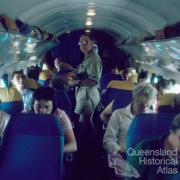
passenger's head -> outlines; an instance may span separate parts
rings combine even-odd
[[[54,63],[55,67],[59,72],[60,68],[60,67],[62,63],[62,58],[58,57],[60,58],[55,58]]]
[[[43,58],[42,61],[42,69],[45,70],[53,70],[54,66],[54,60],[51,55],[51,52],[49,51],[47,52],[46,53]]]
[[[171,124],[170,129],[170,134],[169,138],[170,138],[171,145],[173,149],[177,149],[179,153],[180,151],[180,114],[179,114],[175,116]]]
[[[43,62],[42,65],[42,70],[50,70],[50,69],[49,65],[45,62]]]
[[[148,84],[139,84],[141,85],[137,85],[133,91],[133,104],[132,109],[133,107],[132,111],[134,115],[135,113],[135,115],[141,113],[147,112],[151,106],[153,106],[156,102],[157,91],[152,85]]]
[[[117,67],[115,67],[111,69],[111,74],[117,75],[118,73],[119,75],[119,71]]]
[[[80,49],[86,56],[93,48],[94,41],[93,37],[89,36],[91,35],[84,34],[82,35],[81,36],[79,42]]]
[[[122,71],[122,76],[124,80],[129,80],[130,77],[135,73],[135,69],[131,67],[127,67],[129,68],[124,69],[123,73]]]
[[[111,74],[120,74],[120,68],[118,64],[117,65],[115,61],[114,63],[110,57],[109,60],[111,63],[111,70],[110,68],[111,72],[110,70]],[[108,68],[109,68],[109,67],[108,66]]]
[[[15,71],[13,72],[11,81],[14,86],[19,90],[22,90],[20,89],[25,88],[25,85],[26,77],[22,70],[18,71]]]
[[[54,100],[54,92],[53,88],[49,87],[40,87],[34,92],[33,97],[33,108],[35,113],[48,114],[52,114],[56,109],[55,101]]]
[[[138,78],[138,82],[141,83],[150,83],[150,78],[147,71],[143,71],[139,73]]]
[[[129,69],[125,69],[124,71],[123,69],[122,76],[123,80],[128,80],[129,79],[128,70]]]
[[[41,70],[41,68],[37,66],[33,67],[34,66],[30,67],[27,69],[27,77],[35,80],[36,81],[37,81]]]
[[[158,94],[161,95],[168,93],[169,93],[172,87],[172,83],[168,80],[164,79],[163,79],[159,80],[159,81],[156,85],[157,91],[158,89]]]

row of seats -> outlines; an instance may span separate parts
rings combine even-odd
[[[12,115],[16,114],[17,112],[21,112],[23,109],[23,103],[21,95],[16,88],[12,87],[8,87],[6,88],[0,88],[0,110],[4,111]],[[56,91],[55,92],[55,98],[58,109],[59,108],[65,111],[69,116],[70,118],[72,115],[72,106],[71,101],[66,91],[58,90]],[[27,78],[26,83],[27,88],[33,91],[34,91],[39,87],[37,83],[32,79],[28,79]]]
[[[112,112],[120,108],[126,107],[132,100],[132,92],[135,86],[134,83],[133,83],[129,81],[125,81],[113,80],[111,81],[110,81],[102,95],[102,100],[101,100],[103,105],[106,106],[114,100],[112,108]],[[172,106],[175,94],[174,93],[171,93],[163,95],[159,103],[158,110],[157,108],[158,113],[173,113],[178,112]]]

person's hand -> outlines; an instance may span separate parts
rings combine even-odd
[[[68,83],[70,86],[74,86],[79,85],[80,81],[80,80],[73,79],[69,79],[68,82]]]
[[[115,169],[115,173],[117,176],[124,177],[132,177],[139,178],[140,176],[139,172],[130,164],[129,163],[128,161],[121,156],[121,154],[114,152],[115,153],[108,154],[108,163],[109,167],[113,168]]]

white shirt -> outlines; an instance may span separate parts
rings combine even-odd
[[[124,151],[126,150],[126,144],[127,132],[131,124],[131,123],[135,116],[131,113],[131,104],[126,107],[121,109],[116,110],[112,115],[109,122],[104,136],[103,143],[105,149],[110,153],[114,152],[118,152],[119,150]]]
[[[24,110],[26,112],[30,111],[32,109],[33,101],[33,91],[32,91],[28,89],[24,89],[19,93],[21,93],[23,101],[24,107],[23,111]]]
[[[9,121],[10,117],[10,115],[3,111],[0,111],[0,138],[2,138],[4,131]]]
[[[54,113],[54,114],[60,121],[61,125],[64,130],[68,129],[72,129],[72,127],[71,122],[69,118],[65,112],[65,111],[62,110],[58,108],[57,109]]]

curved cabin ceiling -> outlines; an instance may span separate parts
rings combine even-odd
[[[99,29],[116,33],[122,38],[127,38],[127,36],[141,36],[145,34],[154,34],[154,31],[163,27],[167,25],[179,21],[178,16],[179,18],[180,13],[179,9],[180,5],[180,0],[153,0],[149,1],[141,0],[77,0],[29,0],[31,1],[23,0],[0,0],[0,13],[5,14],[13,18],[17,17],[29,24],[38,26],[47,31],[56,35],[60,35],[68,31],[72,31],[89,27],[85,25],[87,17],[86,13],[89,7],[95,10],[96,15],[92,16],[92,25],[89,26],[92,28]]]
[[[180,13],[179,9],[180,5],[180,0],[153,0],[149,1],[145,0],[12,0],[0,0],[0,15],[6,15],[14,19],[18,18],[28,24],[37,26],[57,36],[61,36],[65,33],[82,29],[96,29],[104,31],[114,36],[117,40],[116,46],[120,46],[121,42],[126,41],[131,42],[132,39],[141,39],[146,36],[154,36],[156,30],[164,28],[164,27],[180,21]],[[136,44],[135,46],[124,46],[124,49],[138,58],[139,54],[143,54],[137,61],[138,63],[147,65],[148,67],[153,67],[153,70],[158,69],[156,71],[165,70],[165,75],[171,78],[174,78],[180,82],[180,57],[173,56],[174,51],[179,52],[175,54],[179,54],[180,40],[177,38],[177,44],[173,47],[176,49],[171,49],[171,60],[164,63],[163,59],[167,59],[166,53],[159,54],[157,59],[153,57],[161,51],[153,53],[145,54],[148,48],[150,52],[158,48],[156,46],[166,49],[170,46],[171,42],[164,46],[166,42],[160,45],[157,43],[154,44],[150,42],[144,45],[140,44]],[[47,48],[45,47],[39,49],[42,50]],[[88,11],[90,14],[86,15]],[[174,69],[176,73],[173,74]],[[165,52],[162,49],[161,52]]]

